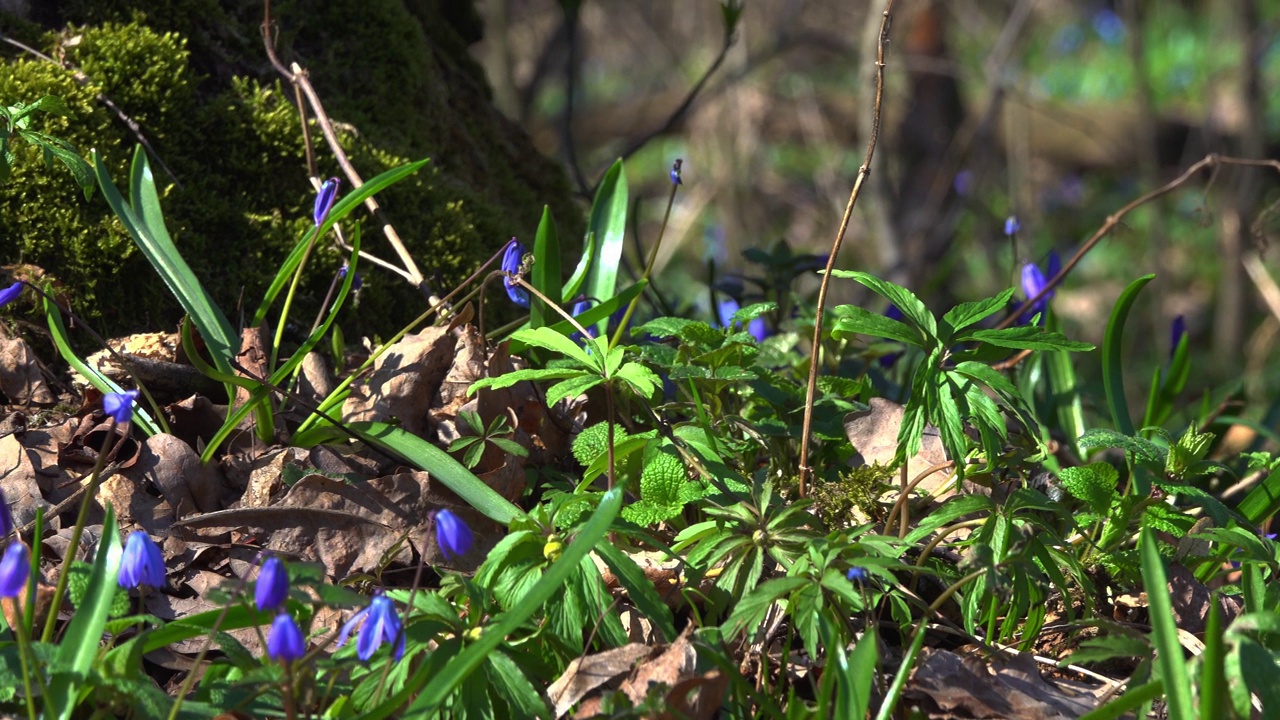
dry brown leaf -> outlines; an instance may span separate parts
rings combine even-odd
[[[343,418],[349,422],[363,421],[398,422],[406,431],[424,436],[430,428],[429,413],[437,392],[451,367],[454,357],[455,338],[444,327],[430,327],[419,333],[407,336],[391,346],[376,362],[374,372],[367,382],[356,384],[343,407]]]
[[[36,356],[27,343],[20,337],[0,337],[0,391],[12,405],[48,405],[56,402],[56,398],[45,382]]]
[[[907,697],[916,702],[923,702],[943,712],[971,718],[1007,718],[1019,720],[1070,720],[1094,709],[1097,703],[1095,695],[1049,683],[1041,677],[1034,658],[1026,653],[995,658],[989,667],[987,659],[974,654],[964,656],[945,650],[925,649],[922,661],[916,669],[905,691]]]
[[[576,704],[594,690],[631,672],[636,662],[651,656],[659,649],[635,642],[621,647],[575,659],[569,663],[563,674],[548,687],[547,694],[554,707],[555,717],[562,717]]]
[[[844,419],[845,432],[863,464],[872,465],[878,463],[886,466],[892,464],[898,445],[897,439],[905,412],[903,406],[882,398],[873,398],[869,401],[870,409],[848,413]],[[926,426],[918,453],[907,460],[907,475],[911,480],[930,467],[948,461],[938,430],[932,426]],[[947,479],[947,473],[939,473],[919,486],[920,491],[935,495]]]

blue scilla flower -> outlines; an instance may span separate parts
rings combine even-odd
[[[457,558],[465,554],[472,546],[474,539],[473,533],[463,519],[448,510],[441,510],[436,514],[435,521],[437,544],[447,557]]]
[[[682,165],[682,159],[677,159],[673,164],[670,174],[670,179],[673,185],[677,186],[682,185],[682,179],[681,175]]]
[[[28,549],[24,543],[15,541],[9,544],[0,558],[0,598],[12,599],[22,594],[26,586],[30,573],[30,558]]]
[[[301,658],[306,653],[306,642],[300,629],[291,616],[286,613],[279,613],[273,621],[269,633],[267,644],[267,653],[271,659],[284,663],[291,663]]]
[[[504,254],[501,265],[501,270],[509,276],[519,274],[522,268],[525,248],[516,238],[512,238]],[[526,290],[518,285],[509,277],[504,277],[503,282],[507,293],[512,302],[521,307],[528,308],[530,304],[529,294]]]
[[[869,577],[868,571],[864,568],[855,566],[850,568],[847,573],[847,578],[852,582],[864,583]]]
[[[1126,34],[1126,27],[1124,21],[1112,10],[1108,8],[1102,8],[1093,15],[1091,23],[1095,32],[1103,42],[1109,45],[1118,45],[1124,38]]]
[[[282,607],[287,599],[289,587],[287,573],[283,563],[277,556],[269,555],[263,563],[255,583],[255,605],[261,611],[274,610]]]
[[[395,647],[393,656],[398,662],[404,654],[405,642],[401,621],[398,615],[393,602],[382,594],[373,596],[369,606],[358,612],[343,625],[337,643],[338,648],[344,645],[351,632],[360,626],[360,636],[357,642],[357,655],[363,661],[368,661],[383,642],[393,643]]]
[[[21,294],[25,286],[25,282],[19,281],[0,291],[0,308],[16,300]]]
[[[106,393],[103,397],[103,408],[107,415],[115,419],[118,424],[123,424],[129,422],[132,416],[132,406],[139,396],[139,391],[135,389],[119,393]]]
[[[1035,297],[1043,291],[1048,283],[1048,279],[1056,276],[1061,271],[1061,259],[1055,250],[1049,254],[1044,270],[1033,263],[1026,263],[1023,267],[1021,275],[1021,282],[1023,293],[1027,299]],[[1041,324],[1044,320],[1043,315],[1047,311],[1049,301],[1054,297],[1055,291],[1049,290],[1022,316],[1022,322],[1027,323],[1037,314],[1041,315]]]
[[[316,198],[314,209],[314,222],[317,227],[323,224],[336,200],[336,196],[340,183],[339,178],[328,178],[321,186]]]
[[[1011,236],[1017,233],[1021,228],[1020,222],[1016,216],[1011,215],[1005,220],[1004,227],[1004,232],[1006,236]]]
[[[127,589],[135,588],[144,585],[155,588],[162,588],[165,584],[165,568],[161,551],[148,534],[142,531],[133,531],[127,538],[121,561],[118,577],[118,584]]]
[[[733,323],[733,317],[741,307],[737,301],[729,297],[722,297],[717,304],[717,327],[730,328]],[[757,316],[747,323],[746,330],[759,342],[763,342],[770,334],[763,316]]]

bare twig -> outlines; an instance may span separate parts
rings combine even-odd
[[[809,449],[823,326],[824,306],[833,269],[856,203],[866,179],[869,175],[879,134],[884,80],[884,52],[887,42],[894,0],[887,0],[882,14],[876,61],[876,88],[872,127],[865,156],[855,181],[821,281],[816,301],[813,338],[803,420],[798,478],[798,489],[800,497],[805,497],[808,479],[814,474],[809,462]]]
[[[265,49],[272,66],[305,96],[313,114],[333,154],[353,188],[360,188],[365,183],[349,160],[338,139],[332,123],[308,78],[305,70],[295,63],[286,68],[276,54],[271,30],[270,5],[269,1],[264,4],[264,19],[261,29]],[[411,284],[427,294],[432,304],[439,302],[426,286],[424,277],[394,228],[384,216],[375,198],[371,196],[364,201],[365,206],[381,226],[383,233],[396,253]]]

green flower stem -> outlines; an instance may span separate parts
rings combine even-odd
[[[888,536],[894,528],[894,524],[903,508],[907,506],[910,494],[924,480],[935,473],[953,467],[955,461],[948,461],[931,466],[922,472],[901,490],[899,496],[890,510],[888,516],[884,530],[881,534]],[[900,529],[900,537],[905,537],[906,528],[904,523]]]
[[[19,656],[29,720],[37,720],[39,714],[35,706],[31,669],[32,661],[29,657],[30,639],[24,624],[21,620],[10,628],[13,633],[19,647]],[[35,585],[38,576],[33,573],[28,581]],[[42,684],[41,695],[46,695]],[[15,600],[15,616],[17,609]]]
[[[201,648],[192,664],[192,670],[184,679],[176,695],[174,703],[168,716],[168,720],[176,720],[180,709],[186,696],[190,693],[197,674],[196,669],[200,667],[212,644],[213,639],[219,630],[231,606],[231,602],[241,595],[247,583],[247,577],[241,577],[233,590],[231,601],[223,605]]]
[[[56,625],[60,608],[69,582],[70,572],[88,517],[88,513],[95,497],[102,478],[101,473],[107,458],[127,436],[122,436],[113,447],[112,442],[117,424],[115,418],[111,417],[108,421],[107,431],[90,478],[89,483],[81,500],[80,508],[50,605],[51,610],[40,640],[47,643],[51,641]],[[117,528],[104,528],[104,532],[118,532]]]

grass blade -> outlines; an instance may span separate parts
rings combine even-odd
[[[1124,324],[1138,294],[1155,276],[1150,274],[1133,281],[1120,295],[1112,311],[1105,333],[1102,350],[1103,362],[1102,366],[1104,389],[1116,429],[1124,435],[1133,435],[1135,430],[1124,392],[1121,343]]]
[[[588,232],[594,236],[598,245],[595,261],[588,271],[583,292],[589,297],[604,301],[614,296],[619,265],[621,258],[628,210],[629,196],[623,161],[619,159],[611,167],[599,185],[590,213]],[[599,337],[607,333],[607,319],[596,323]]]
[[[1182,647],[1179,641],[1165,572],[1153,532],[1148,528],[1143,528],[1139,541],[1142,575],[1150,605],[1153,643],[1158,655],[1157,662],[1165,685],[1167,710],[1170,720],[1194,720],[1194,707],[1191,699],[1190,684]]]
[[[107,502],[106,515],[103,523],[104,531],[95,558],[86,593],[58,647],[58,666],[66,669],[54,675],[50,684],[48,702],[51,716],[64,720],[70,717],[75,705],[80,683],[87,680],[98,656],[103,634],[117,588],[117,575],[123,551],[116,526],[114,508]]]
[[[536,234],[534,248],[535,261],[531,273],[531,281],[533,286],[553,301],[559,299],[563,291],[561,274],[560,251],[557,229],[549,207],[545,206]],[[560,315],[550,308],[539,298],[531,296],[530,319],[530,327],[535,329],[551,324],[560,319]]]

